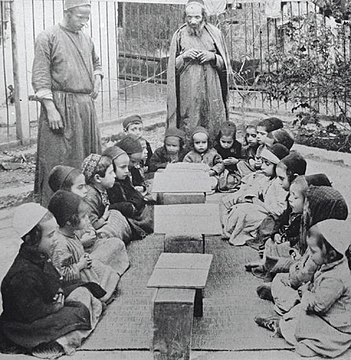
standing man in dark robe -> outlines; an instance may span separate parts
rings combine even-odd
[[[209,132],[212,141],[217,134],[221,124],[228,119],[228,98],[229,94],[228,81],[230,71],[230,62],[227,49],[223,35],[218,28],[206,22],[206,14],[203,0],[189,0],[186,6],[185,13],[186,23],[179,28],[172,37],[167,74],[168,95],[167,100],[167,126],[180,128],[186,133],[188,140],[192,130],[197,126],[204,126]]]
[[[38,144],[35,183],[34,190],[37,200],[46,207],[52,193],[48,185],[48,176],[51,169],[56,165],[65,165],[80,168],[83,161],[90,153],[101,153],[101,139],[98,127],[94,101],[97,97],[103,75],[99,59],[95,52],[94,45],[91,38],[82,32],[82,28],[86,25],[90,17],[91,7],[90,0],[64,0],[64,17],[62,22],[42,32],[36,39],[32,76],[32,85],[36,93],[36,97],[41,103],[41,111],[38,129]]]

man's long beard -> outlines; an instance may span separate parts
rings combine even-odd
[[[195,36],[200,37],[202,34],[204,27],[205,23],[203,20],[198,26],[194,27],[191,27],[188,23],[187,26],[187,30],[189,35],[191,36]]]

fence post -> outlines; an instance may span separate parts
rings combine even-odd
[[[25,56],[24,46],[25,36],[25,30],[23,24],[19,21],[17,24],[16,19],[21,19],[20,15],[25,16],[23,5],[23,0],[12,0],[10,3],[10,13],[11,31],[12,51],[13,75],[15,104],[16,124],[16,136],[23,146],[30,143],[30,123],[28,107],[28,92],[26,71],[24,65],[26,57]],[[20,36],[16,36],[19,31]],[[21,44],[17,43],[21,39]],[[22,10],[20,12],[20,4]]]

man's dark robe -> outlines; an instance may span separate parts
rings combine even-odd
[[[38,129],[38,145],[35,184],[35,193],[43,206],[47,206],[49,200],[52,193],[48,185],[48,174],[54,166],[60,164],[80,168],[85,157],[92,153],[101,153],[101,139],[97,124],[97,118],[93,100],[91,96],[94,86],[94,75],[102,75],[99,59],[95,53],[93,42],[89,36],[85,35],[82,31],[72,32],[58,24],[38,35],[35,46],[35,56],[33,64],[32,85],[39,100],[49,99],[53,101],[63,120],[64,128],[59,131],[52,130],[49,126],[45,106],[41,106],[41,111]]]
[[[199,125],[208,129],[211,138],[214,139],[218,132],[220,126],[224,121],[228,120],[228,97],[229,99],[228,79],[231,72],[230,67],[230,62],[224,38],[220,30],[216,27],[210,24],[205,24],[200,36],[189,35],[187,25],[185,24],[177,30],[173,36],[171,43],[167,75],[167,84],[168,88],[167,103],[167,127],[177,127],[185,131],[188,139],[193,128]],[[177,57],[187,50],[193,48],[202,51],[206,50],[216,53],[216,60],[201,65],[198,60],[193,60],[189,59],[183,60]]]

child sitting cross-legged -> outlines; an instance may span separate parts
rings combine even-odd
[[[283,337],[290,344],[295,346],[295,352],[304,357],[311,357],[318,356],[334,358],[345,352],[351,345],[351,280],[350,271],[344,253],[350,243],[349,231],[350,227],[348,222],[341,220],[329,219],[312,226],[307,233],[307,243],[312,261],[316,264],[317,270],[309,283],[299,289],[300,303],[295,306],[279,320],[270,318],[260,317],[254,318],[257,324],[275,332]]]
[[[111,159],[108,157],[96,154],[91,154],[83,161],[82,168],[82,172],[85,178],[88,190],[84,200],[89,205],[89,218],[93,226],[98,232],[102,232],[110,236],[116,236],[128,242],[130,235],[130,231],[123,215],[119,211],[109,209],[109,200],[107,190],[114,185],[115,175]],[[127,232],[127,237],[122,233]]]
[[[120,225],[113,227],[120,229],[120,237],[109,235],[110,231],[110,227],[107,223],[99,229],[95,230],[90,221],[85,228],[80,231],[75,231],[83,245],[85,251],[93,256],[93,257],[110,266],[121,275],[129,268],[129,261],[128,256],[124,242],[129,242],[131,237],[131,230],[127,221],[123,215],[119,213],[115,216],[115,220],[120,219]],[[54,193],[60,190],[65,190],[73,193],[84,199],[88,190],[85,182],[85,178],[81,171],[70,166],[56,165],[49,174],[49,183],[50,187]]]
[[[82,342],[95,328],[102,312],[102,304],[99,298],[105,294],[104,290],[95,283],[83,283],[78,281],[70,283],[62,282],[62,276],[54,266],[51,260],[56,239],[57,224],[52,214],[46,209],[35,203],[26,203],[16,208],[13,219],[14,230],[23,242],[13,263],[2,281],[1,288],[3,311],[1,315],[1,339],[0,348],[2,353],[8,350],[13,353],[18,351],[14,348],[14,344],[19,346],[21,350],[41,358],[55,359],[65,354],[72,355]]]
[[[279,180],[276,175],[276,167],[280,160],[290,153],[288,149],[280,144],[275,144],[270,148],[264,148],[261,155],[262,159],[262,172],[264,175],[259,180],[259,184],[255,186],[250,186],[251,191],[247,192],[242,188],[236,193],[227,200],[222,201],[221,206],[221,219],[224,233],[223,236],[229,239],[230,245],[243,245],[248,241],[256,238],[257,231],[260,225],[266,216],[270,214],[277,216],[281,215],[287,207],[286,197],[288,192],[282,188]]]
[[[52,197],[49,202],[48,209],[54,215],[59,226],[56,236],[56,241],[52,257],[53,264],[60,272],[65,282],[80,280],[84,282],[94,282],[100,285],[107,293],[101,299],[103,302],[109,300],[113,295],[121,276],[111,267],[94,258],[94,256],[86,253],[82,244],[75,232],[85,229],[89,223],[87,204],[77,195],[63,190],[58,190]]]
[[[166,168],[167,164],[171,163],[182,162],[185,155],[186,155],[186,151],[184,148],[185,134],[182,130],[175,128],[166,128],[164,142],[163,146],[156,149],[150,160],[149,172],[154,172],[160,169]]]
[[[133,186],[129,177],[129,166],[130,158],[127,153],[117,146],[111,146],[104,151],[103,155],[109,157],[113,164],[116,176],[114,184],[112,188],[107,190],[111,209],[116,209],[122,213],[127,219],[132,230],[132,240],[142,239],[147,235],[153,233],[153,205],[145,200],[144,196]]]
[[[191,138],[191,145],[193,149],[184,156],[183,162],[194,163],[203,163],[209,165],[209,174],[212,180],[211,185],[213,190],[215,190],[218,184],[218,177],[224,170],[224,166],[223,161],[221,157],[215,149],[211,146],[209,138],[209,133],[204,127],[198,126],[192,131]]]
[[[301,229],[298,241],[292,253],[294,261],[290,267],[288,273],[277,273],[273,279],[272,283],[265,283],[266,288],[257,289],[257,292],[260,297],[271,294],[267,299],[274,301],[274,308],[277,313],[283,314],[290,310],[295,304],[299,302],[298,289],[312,279],[317,267],[312,258],[306,242],[306,233],[312,226],[324,220],[331,219],[346,220],[348,213],[348,208],[344,198],[337,190],[329,186],[318,186],[310,185],[308,188],[304,197],[304,206],[301,221]]]
[[[290,252],[291,248],[295,246],[300,232],[300,225],[304,199],[304,193],[307,189],[307,184],[304,177],[298,177],[305,174],[307,164],[304,158],[296,151],[293,151],[281,160],[276,167],[276,171],[277,177],[283,189],[289,192],[287,209],[279,216],[272,214],[268,215],[262,222],[258,230],[257,237],[252,244],[263,250],[263,257],[262,261],[249,263],[245,265],[246,270],[252,270],[254,274],[264,274],[271,271],[286,269],[288,272],[291,257]]]

